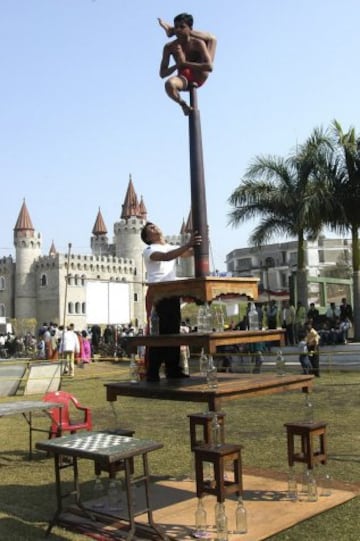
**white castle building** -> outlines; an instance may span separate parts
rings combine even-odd
[[[130,176],[120,218],[113,226],[114,234],[112,242],[109,242],[108,233],[100,209],[97,214],[90,241],[91,251],[88,255],[72,253],[70,244],[67,254],[58,254],[53,241],[48,255],[43,255],[41,234],[35,231],[25,200],[22,205],[14,229],[15,260],[12,256],[0,258],[0,318],[15,320],[18,334],[22,331],[25,324],[31,320],[38,326],[45,322],[52,322],[62,324],[74,323],[76,329],[81,330],[95,323],[102,325],[112,324],[131,324],[141,327],[145,324],[145,309],[146,277],[142,254],[145,246],[140,237],[140,232],[147,220],[147,212],[143,199],[138,199]],[[186,241],[191,223],[190,217],[187,224],[183,223],[179,234],[167,238],[168,242],[176,244]],[[183,260],[187,266],[177,263],[177,272],[180,277],[193,276],[193,269],[187,260]]]

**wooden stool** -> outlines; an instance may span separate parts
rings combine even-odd
[[[314,465],[319,463],[326,464],[327,460],[326,431],[326,423],[320,421],[318,422],[302,422],[284,423],[287,430],[288,463],[290,467],[296,462],[306,463],[308,468],[309,469],[313,469]],[[295,450],[295,437],[297,436],[301,437],[301,452]],[[319,436],[319,448],[315,448],[314,438]]]
[[[218,446],[214,446],[210,444],[206,444],[194,448],[195,456],[196,489],[198,498],[202,497],[204,493],[215,495],[218,502],[223,503],[226,496],[235,493],[239,497],[243,491],[242,478],[241,445],[229,444],[223,444]],[[204,463],[212,463],[214,471],[214,483],[204,479]],[[225,462],[232,462],[234,474],[234,480],[232,481],[225,479]]]
[[[211,426],[212,422],[215,412],[209,412],[205,413],[188,414],[190,421],[190,431],[191,451],[194,451],[195,448],[204,444],[208,444],[212,443],[212,433]],[[221,412],[216,412],[217,417],[220,428],[220,440],[223,445],[225,440],[224,435],[224,418],[226,414]],[[202,427],[202,438],[197,440],[197,427]]]
[[[111,479],[116,477],[116,473],[120,471],[125,471],[125,464],[124,460],[120,460],[109,464],[103,464],[99,462],[94,461],[95,471],[95,475],[98,476],[100,475],[102,471],[109,473],[109,478]],[[109,430],[102,431],[107,434],[111,434],[132,437],[136,431],[128,429],[123,429],[119,428],[121,429]],[[134,468],[133,459],[130,459],[130,466],[131,474],[135,473],[134,472]]]

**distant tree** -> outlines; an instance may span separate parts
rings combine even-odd
[[[355,338],[360,338],[360,249],[359,238],[360,216],[360,137],[356,135],[355,129],[352,127],[345,133],[339,122],[334,120],[332,126],[332,135],[335,146],[332,158],[328,165],[328,182],[327,189],[328,199],[331,209],[327,218],[328,225],[334,230],[340,233],[350,232],[352,241],[352,267],[354,310],[354,332]]]
[[[241,183],[230,196],[229,202],[232,207],[229,217],[229,223],[235,227],[247,220],[260,216],[260,222],[253,231],[249,239],[251,244],[259,247],[267,242],[275,235],[283,235],[296,238],[298,243],[297,262],[297,298],[307,306],[307,283],[305,253],[305,242],[307,237],[310,241],[316,239],[320,232],[323,224],[323,211],[330,212],[324,190],[326,186],[324,172],[328,163],[328,154],[331,149],[331,145],[328,134],[317,127],[303,145],[298,146],[292,154],[287,158],[272,156],[258,156],[246,171]]]

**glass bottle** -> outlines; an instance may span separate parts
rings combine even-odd
[[[156,307],[152,307],[151,313],[150,316],[150,334],[153,335],[159,335],[159,317],[155,308]]]
[[[208,355],[208,363],[206,375],[208,389],[212,390],[217,388],[218,386],[217,371],[212,355]]]
[[[203,503],[203,498],[198,498],[198,502],[195,514],[195,536],[198,537],[205,537],[206,535],[207,523],[207,513]]]
[[[312,471],[310,469],[308,477],[308,501],[311,502],[316,502],[318,499],[317,486],[315,477]]]
[[[208,363],[209,360],[207,355],[204,353],[204,349],[202,348],[199,361],[199,371],[201,376],[206,377],[207,373]]]
[[[310,393],[305,393],[305,410],[304,414],[306,422],[310,423],[314,422],[314,408],[313,403],[311,399]]]
[[[104,506],[104,486],[102,481],[100,475],[97,475],[94,482],[93,491],[94,504],[93,505],[94,508],[103,508]]]
[[[228,541],[228,520],[226,515],[225,504],[218,502],[215,507],[215,517],[216,539],[218,541]]]
[[[211,309],[209,304],[207,303],[205,303],[204,308],[204,332],[208,333],[213,331],[213,321]]]
[[[255,306],[255,303],[251,302],[250,309],[248,313],[249,330],[259,330],[259,318],[258,313]]]
[[[276,372],[278,376],[284,376],[285,374],[285,361],[281,350],[279,350],[276,357]]]
[[[298,499],[297,482],[295,474],[294,469],[292,466],[289,470],[288,477],[288,498],[291,500],[295,501]]]
[[[331,487],[332,482],[331,479],[331,475],[329,474],[325,474],[321,482],[321,487],[320,496],[323,497],[327,497],[331,496],[332,492]]]
[[[113,478],[109,480],[107,495],[107,497],[109,510],[120,510],[121,507],[120,502],[121,499],[120,488],[115,478]]]
[[[204,321],[204,314],[205,314],[204,310],[204,305],[200,305],[198,309],[197,318],[197,332],[203,333],[204,331],[205,326]]]
[[[133,383],[138,383],[139,379],[138,363],[137,365],[137,363],[134,355],[131,355],[131,358],[129,368],[129,372],[130,382]]]
[[[302,478],[301,495],[302,493],[303,498],[307,499],[308,495],[309,481],[309,475],[310,473],[308,469],[306,464],[305,463],[304,468]]]
[[[247,533],[247,512],[243,502],[242,497],[238,498],[237,506],[235,510],[235,529],[234,533],[237,534],[243,534]]]
[[[211,439],[212,445],[216,446],[220,446],[222,442],[221,441],[221,425],[220,425],[218,417],[216,413],[214,413],[211,423]]]

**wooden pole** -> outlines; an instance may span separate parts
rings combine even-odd
[[[192,110],[189,116],[189,139],[190,161],[191,195],[191,203],[193,230],[198,232],[202,237],[202,244],[194,247],[195,273],[195,277],[204,277],[209,275],[209,251],[208,228],[206,199],[203,156],[200,115],[197,104],[197,90],[192,86],[190,88],[190,103]]]

